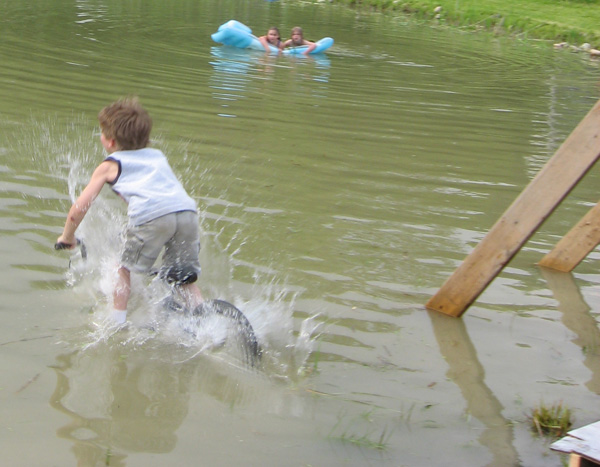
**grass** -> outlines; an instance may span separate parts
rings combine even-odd
[[[356,420],[350,420],[343,429],[341,426],[345,417],[339,415],[338,421],[331,430],[328,436],[329,439],[336,439],[344,443],[352,444],[359,447],[377,450],[383,450],[387,449],[388,444],[391,433],[386,427],[378,435],[374,429],[365,434],[357,434],[357,427],[352,425],[358,424]],[[372,422],[371,417],[373,411],[371,410],[359,416],[359,418],[363,419],[370,423]],[[334,434],[334,432],[341,430],[341,434]]]
[[[472,30],[487,30],[499,35],[508,35],[527,38],[550,40],[556,42],[567,42],[578,45],[588,43],[596,48],[600,48],[600,0],[331,0],[335,3],[345,4],[358,8],[366,8],[394,13],[407,14],[432,21]]]
[[[377,450],[386,450],[388,445],[388,440],[391,435],[385,428],[380,435],[373,437],[373,433],[369,433],[362,435],[358,435],[346,431],[337,436],[328,436],[332,439],[337,439],[345,443],[349,443],[359,447]]]
[[[565,435],[573,424],[571,418],[572,414],[570,408],[563,407],[562,403],[555,404],[549,407],[542,402],[539,406],[533,409],[531,415],[532,430],[536,431],[541,436],[549,436],[559,438]]]

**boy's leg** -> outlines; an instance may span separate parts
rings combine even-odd
[[[165,246],[165,253],[163,258],[164,264],[167,270],[174,267],[186,270],[195,270],[198,276],[200,275],[199,251],[200,247],[199,238],[198,215],[192,211],[183,211],[175,213],[176,225],[176,230],[173,236]],[[192,310],[204,300],[199,288],[196,283],[180,284],[178,288],[188,307]]]
[[[191,284],[184,284],[180,286],[180,292],[182,296],[186,302],[188,309],[193,310],[204,301],[200,290],[198,286],[194,283]]]
[[[155,262],[164,244],[173,234],[175,230],[175,221],[168,216],[164,216],[139,226],[130,226],[125,233],[125,243],[121,258],[121,265],[118,271],[118,280],[113,295],[113,301],[114,309],[112,315],[114,320],[120,323],[125,322],[128,301],[131,290],[130,270],[139,273],[147,273]]]
[[[130,272],[126,267],[120,267],[118,271],[118,277],[114,292],[113,293],[113,310],[110,317],[118,324],[122,324],[126,322],[127,305],[131,289]]]
[[[131,288],[130,271],[124,267],[120,267],[118,271],[118,278],[116,286],[113,295],[113,304],[115,309],[118,310],[124,311],[127,309],[127,305],[130,294]]]

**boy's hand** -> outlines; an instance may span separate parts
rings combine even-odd
[[[55,244],[55,248],[56,250],[65,249],[72,249],[76,247],[78,243],[78,241],[74,238],[76,237],[66,237],[61,235],[57,240]]]

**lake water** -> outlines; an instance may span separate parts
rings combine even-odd
[[[598,200],[599,170],[594,167],[460,320],[425,310],[424,306],[600,97],[597,61],[541,43],[493,37],[320,3],[253,0],[118,1],[4,0],[0,20],[1,315],[2,465],[110,466],[219,465],[560,466],[564,460],[530,429],[529,414],[536,405],[562,403],[572,409],[576,428],[600,419],[600,251],[595,250],[570,274],[545,272],[535,265]],[[165,151],[182,182],[199,203],[203,243],[201,288],[206,296],[230,300],[246,312],[266,352],[259,369],[246,369],[220,341],[220,324],[201,327],[169,317],[159,321],[148,281],[136,277],[128,330],[112,335],[101,324],[112,285],[126,208],[109,190],[103,192],[78,232],[88,245],[89,259],[52,250],[69,207],[103,156],[96,117],[100,108],[121,96],[137,94],[154,119],[153,145]],[[307,39],[333,36],[335,44],[326,55],[305,58],[279,57],[221,47],[209,38],[219,25],[235,17],[259,34],[276,24],[287,39],[292,26],[303,25]]]

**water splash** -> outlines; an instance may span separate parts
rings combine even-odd
[[[126,210],[123,202],[106,189],[101,192],[78,229],[77,235],[85,243],[88,254],[84,260],[79,252],[73,252],[66,276],[67,282],[76,292],[91,297],[93,303],[88,324],[73,343],[78,348],[88,349],[103,344],[118,346],[139,346],[150,341],[187,349],[184,359],[191,359],[200,354],[217,355],[233,364],[229,357],[232,347],[226,344],[231,338],[231,330],[219,319],[168,314],[158,305],[170,293],[169,288],[155,280],[132,274],[132,293],[128,314],[129,326],[125,328],[114,327],[108,317],[122,242],[121,231],[126,222]],[[247,242],[240,230],[228,239],[221,231],[214,232],[207,229],[204,220],[212,215],[204,210],[200,214],[202,230],[202,260],[203,274],[200,285],[207,298],[225,298],[241,309],[252,325],[264,351],[263,368],[267,374],[283,379],[298,378],[313,348],[315,326],[312,317],[299,323],[300,331],[295,331],[294,307],[297,296],[302,292],[286,284],[284,279],[272,268],[246,263],[239,258]],[[70,203],[75,200],[87,182],[93,169],[105,157],[98,148],[97,131],[90,131],[87,123],[77,119],[65,129],[54,123],[35,124],[38,134],[27,141],[40,141],[43,149],[35,148],[37,163],[42,162],[56,178],[66,181]],[[240,269],[251,270],[249,280],[236,279]],[[183,141],[180,146],[169,149],[186,154],[186,146]],[[226,215],[221,217],[229,227],[240,220],[227,220]]]

